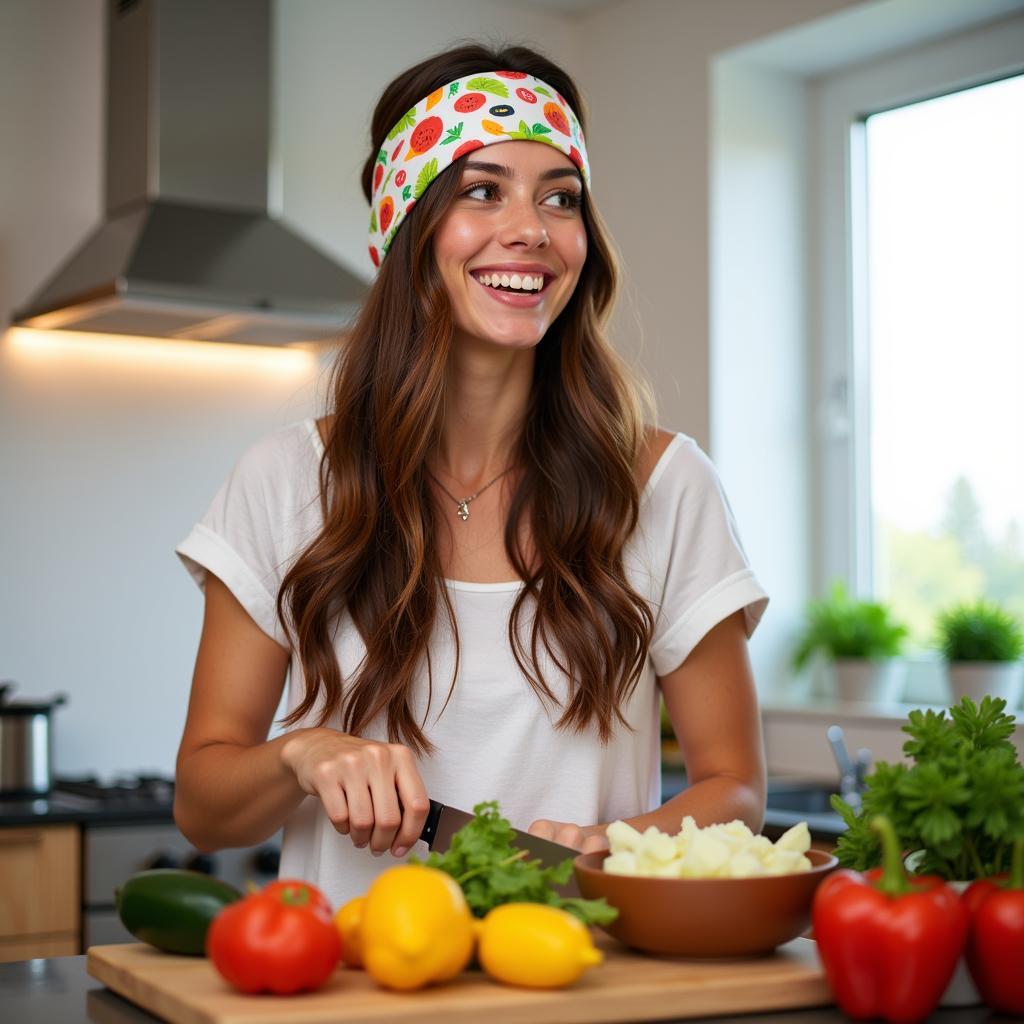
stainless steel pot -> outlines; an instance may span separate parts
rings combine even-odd
[[[53,777],[53,753],[51,715],[54,708],[67,702],[67,695],[61,694],[47,701],[14,702],[9,699],[14,683],[0,683],[0,797],[45,795],[51,790]]]

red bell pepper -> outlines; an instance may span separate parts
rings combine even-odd
[[[952,975],[963,950],[967,932],[967,912],[956,892],[936,876],[909,876],[905,872],[895,831],[889,819],[879,815],[870,824],[882,836],[883,866],[863,874],[843,869],[828,876],[817,889],[812,909],[814,935],[830,987],[842,1012],[855,1019],[879,1018],[900,1024],[924,1020],[938,1003]]]
[[[999,1012],[1014,1015],[1024,1014],[1024,840],[1018,840],[1014,845],[1009,879],[984,878],[973,882],[962,898],[971,917],[966,950],[966,960],[972,977],[986,1004]]]

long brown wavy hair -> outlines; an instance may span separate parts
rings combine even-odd
[[[335,364],[330,384],[332,417],[319,470],[323,529],[285,575],[277,600],[278,615],[296,643],[306,685],[303,700],[283,721],[294,725],[321,701],[318,725],[340,710],[343,731],[355,734],[384,714],[389,738],[421,754],[435,751],[412,711],[410,695],[422,662],[433,691],[428,644],[440,602],[455,636],[455,671],[448,694],[451,699],[459,664],[458,632],[435,541],[436,522],[426,463],[441,441],[447,364],[454,334],[451,305],[432,254],[432,236],[458,193],[464,156],[434,179],[399,231]],[[585,193],[582,207],[589,252],[573,295],[536,349],[532,390],[521,434],[513,453],[518,472],[503,536],[508,558],[524,584],[509,617],[508,636],[516,660],[539,699],[561,707],[537,666],[541,644],[571,684],[556,727],[582,731],[595,721],[602,742],[607,742],[642,672],[652,635],[653,615],[647,602],[631,586],[624,571],[623,549],[639,518],[637,466],[644,439],[645,388],[636,381],[602,334],[618,289],[616,261],[599,216]],[[423,97],[461,76],[497,69],[525,71],[556,87],[587,129],[580,93],[568,74],[528,47],[470,44],[435,55],[398,76],[385,90],[373,114],[371,151],[362,171],[362,188],[369,202],[376,156],[392,126]],[[333,643],[338,618],[346,609],[360,633],[367,653],[344,686]],[[518,628],[531,600],[536,605],[527,645]],[[521,541],[524,526],[534,551],[528,556]]]

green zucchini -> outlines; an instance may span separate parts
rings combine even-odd
[[[242,893],[229,884],[200,872],[175,869],[153,869],[136,873],[115,891],[116,907],[122,923],[133,936],[164,951],[180,954],[203,955],[207,930],[215,917],[226,906],[242,898]]]

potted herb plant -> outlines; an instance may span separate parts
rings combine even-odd
[[[829,597],[809,603],[806,627],[798,639],[792,662],[794,670],[801,671],[816,654],[826,658],[831,668],[834,692],[842,701],[860,701],[891,702],[899,699],[902,686],[902,664],[896,660],[901,652],[907,632],[906,627],[894,621],[885,604],[851,598],[841,580],[833,582]]]
[[[903,850],[910,851],[906,865],[918,874],[937,874],[962,891],[971,881],[1009,870],[1014,841],[1024,836],[1024,770],[1012,740],[1014,721],[1002,699],[986,697],[978,705],[967,697],[947,711],[913,710],[903,730],[911,738],[902,746],[908,762],[877,762],[867,781],[859,814],[839,796],[832,796],[832,805],[847,824],[835,851],[841,866],[861,871],[881,865],[882,845],[869,823],[880,813],[891,819]],[[979,1000],[965,967],[961,964],[944,998],[944,1005],[967,1005]]]
[[[985,695],[1003,698],[1010,707],[1018,707],[1024,685],[1024,634],[1019,623],[997,604],[982,599],[972,603],[961,603],[939,614],[937,621],[937,643],[947,665],[949,685],[953,701],[967,696],[978,703]]]

